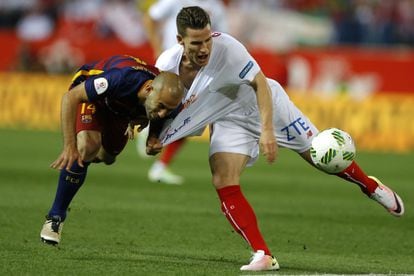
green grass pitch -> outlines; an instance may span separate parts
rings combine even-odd
[[[234,233],[221,213],[217,196],[211,184],[208,163],[208,147],[207,143],[193,142],[186,145],[173,166],[174,170],[186,177],[186,183],[180,187],[149,183],[145,175],[153,159],[142,160],[136,155],[134,143],[130,143],[113,166],[93,165],[89,168],[88,179],[73,202],[63,230],[63,240],[58,247],[49,246],[40,242],[39,233],[45,215],[53,200],[58,172],[48,167],[61,151],[61,137],[59,133],[2,129],[0,136],[0,275],[240,275],[239,267],[249,261],[250,250],[241,237]],[[254,167],[246,169],[242,178],[243,191],[255,209],[264,238],[282,266],[278,274],[414,274],[414,215],[413,154],[402,154],[357,152],[357,160],[368,173],[377,176],[396,190],[405,201],[406,215],[402,218],[394,218],[375,202],[366,198],[357,187],[336,177],[326,175],[313,169],[292,152],[281,149],[278,161],[272,165],[265,164],[263,156]]]

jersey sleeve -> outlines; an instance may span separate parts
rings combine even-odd
[[[260,67],[256,61],[242,44],[231,36],[225,34],[221,34],[217,36],[223,36],[222,38],[218,37],[217,44],[212,47],[218,47],[220,51],[216,62],[220,65],[216,67],[219,71],[215,80],[210,86],[211,91],[216,91],[225,86],[238,86],[244,84],[250,84],[258,73],[261,71]]]
[[[122,80],[123,76],[119,69],[112,69],[101,74],[89,77],[85,82],[85,87],[86,91],[89,101],[94,101],[100,98],[105,97],[110,97],[114,95],[118,91],[119,91],[118,87],[122,84]]]
[[[227,60],[228,58],[227,70],[232,73],[233,77],[238,79],[242,82],[251,82],[260,71],[261,70],[255,59],[252,57],[245,47],[245,46],[235,39],[227,35]]]

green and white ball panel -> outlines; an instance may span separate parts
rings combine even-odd
[[[310,151],[311,157],[313,162],[317,167],[326,172],[332,174],[340,172],[347,168],[353,161],[356,155],[356,151],[354,142],[351,136],[344,131],[336,128],[330,128],[321,132],[313,139]]]

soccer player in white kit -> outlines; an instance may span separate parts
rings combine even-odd
[[[209,159],[213,182],[221,203],[221,209],[232,226],[248,243],[255,252],[250,263],[241,267],[241,270],[258,271],[279,269],[279,265],[269,249],[260,232],[255,214],[240,188],[240,176],[245,166],[251,164],[257,159],[260,147],[268,162],[272,163],[277,156],[278,145],[294,150],[306,161],[312,164],[309,151],[313,137],[318,133],[317,129],[301,111],[296,108],[280,85],[274,80],[266,79],[259,66],[242,44],[228,34],[211,32],[209,15],[200,7],[188,7],[182,9],[177,17],[178,40],[179,44],[164,52],[157,61],[156,66],[162,71],[168,71],[179,74],[181,80],[188,91],[183,102],[185,109],[175,119],[180,121],[182,127],[175,128],[164,140],[169,139],[174,140],[181,130],[195,122],[203,120],[207,123],[211,123],[210,155]],[[367,176],[354,161],[348,168],[336,175],[358,185],[365,194],[379,203],[395,216],[401,216],[404,212],[403,203],[399,196],[374,177]],[[203,116],[211,119],[199,118],[195,111],[193,116],[183,120],[180,115],[198,104],[207,112]],[[217,108],[209,99],[213,98],[215,93],[224,94],[229,101],[226,107]],[[194,126],[195,131],[199,126]]]
[[[165,50],[177,44],[177,30],[175,20],[181,8],[189,6],[199,6],[208,12],[213,21],[212,28],[217,31],[228,32],[228,21],[226,16],[224,3],[220,0],[158,0],[153,3],[144,17],[144,21],[149,41],[154,52],[156,58]],[[159,182],[167,184],[181,184],[185,181],[183,177],[172,172],[169,168],[172,163],[184,144],[188,140],[184,138],[178,140],[166,146],[157,160],[153,163],[148,172],[148,179],[153,182]],[[137,139],[137,148],[138,154],[142,157],[147,157],[145,150],[148,133],[148,129],[139,133]]]

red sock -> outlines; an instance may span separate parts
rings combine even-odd
[[[336,175],[346,180],[356,184],[360,187],[363,192],[369,196],[373,193],[378,186],[378,184],[373,180],[367,176],[357,164],[354,160],[349,167],[343,171],[337,174]]]
[[[272,255],[266,244],[260,232],[255,214],[252,208],[242,193],[239,185],[235,185],[233,186],[227,186],[217,190],[221,203],[221,208],[226,217],[237,233],[238,233],[248,242],[255,252],[258,250],[263,250],[266,255]]]
[[[161,157],[160,155],[160,160],[163,164],[168,165],[179,150],[185,142],[187,140],[184,138],[167,145],[162,152]]]

